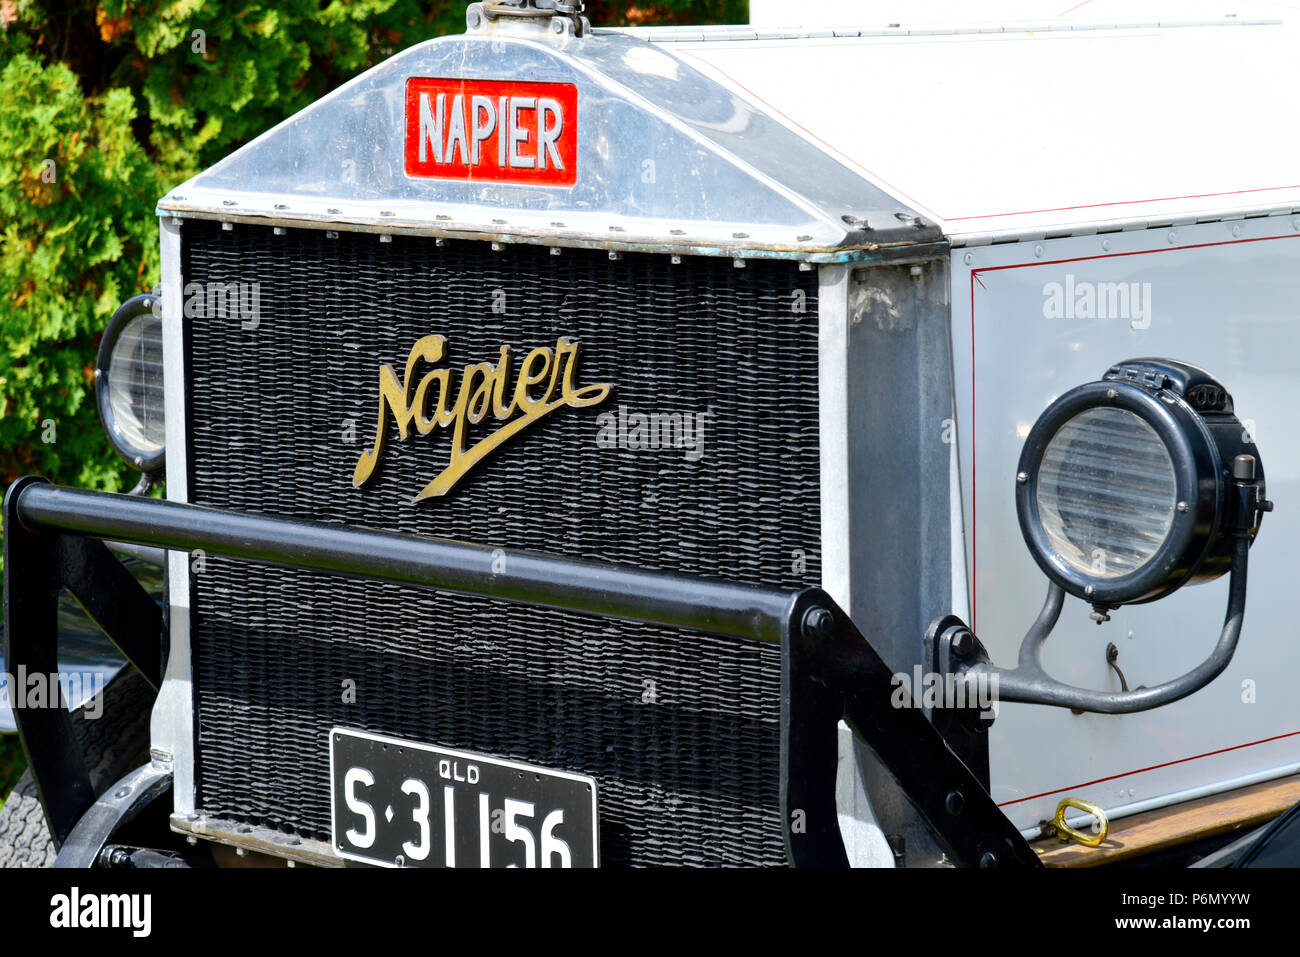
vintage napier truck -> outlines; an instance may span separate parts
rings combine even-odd
[[[1282,863],[1300,847],[1300,716],[1292,599],[1299,533],[1300,141],[1262,92],[1300,84],[1296,26],[1289,20],[1122,21],[855,29],[592,29],[577,2],[500,0],[470,6],[466,34],[430,40],[395,55],[160,199],[162,284],[123,305],[105,334],[98,366],[101,416],[112,443],[144,476],[134,494],[107,494],[21,478],[6,495],[4,669],[32,772],[0,814],[0,862],[122,867],[234,864],[430,866],[758,865],[987,866]],[[24,689],[58,672],[118,676],[74,712]],[[68,594],[113,642],[88,636]]]

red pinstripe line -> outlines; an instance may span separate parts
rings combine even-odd
[[[999,808],[1063,792],[1091,786],[1120,778],[1229,752],[1257,745],[1300,735],[1299,730],[1267,738],[1175,760],[1132,771],[1100,778],[1074,785],[1048,791],[1022,798],[1000,803]]]

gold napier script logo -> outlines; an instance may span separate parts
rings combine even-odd
[[[373,446],[359,457],[354,474],[354,488],[369,481],[382,455],[389,418],[396,424],[400,440],[407,440],[412,423],[422,436],[438,428],[452,428],[450,463],[415,497],[414,502],[445,494],[481,460],[513,436],[560,407],[581,408],[600,404],[610,395],[611,385],[599,384],[577,388],[574,382],[580,345],[561,336],[554,349],[543,347],[532,349],[521,362],[512,389],[510,382],[511,347],[502,345],[497,363],[481,362],[461,368],[452,403],[452,368],[431,369],[416,382],[415,375],[420,362],[433,365],[445,359],[447,339],[440,335],[427,335],[415,343],[407,357],[404,376],[400,381],[390,365],[380,366],[378,419]],[[503,425],[467,448],[467,426],[480,424],[490,414]],[[543,386],[540,396],[533,390]]]

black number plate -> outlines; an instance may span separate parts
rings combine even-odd
[[[334,851],[344,858],[385,866],[466,867],[592,867],[598,864],[595,781],[590,777],[339,728],[330,733],[332,828]]]

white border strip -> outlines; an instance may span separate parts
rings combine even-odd
[[[189,633],[190,614],[189,553],[169,551],[167,600],[170,611],[170,649],[167,668],[151,717],[151,750],[155,760],[172,762],[174,813],[190,817],[195,811],[195,781],[193,701]],[[188,476],[185,425],[187,420],[181,263],[181,220],[164,216],[160,221],[163,315],[163,340],[167,500],[181,503],[187,500]]]

